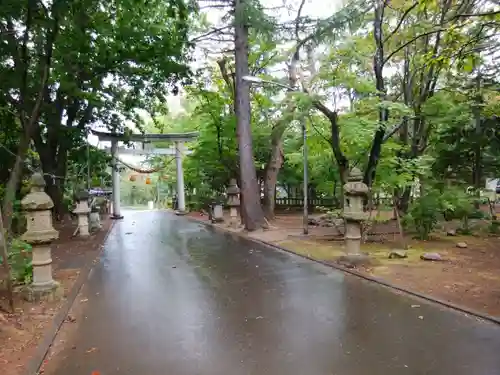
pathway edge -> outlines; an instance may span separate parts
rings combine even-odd
[[[105,244],[117,220],[111,220],[110,226],[104,238],[103,244],[96,255],[96,256],[89,260],[87,264],[82,268],[66,299],[56,315],[52,320],[51,326],[44,332],[42,339],[38,345],[34,355],[29,361],[23,373],[25,375],[38,375],[40,367],[41,367],[54,340],[74,303],[80,291],[87,280],[91,271],[95,265],[95,259],[99,259]]]
[[[366,274],[355,270],[346,268],[334,263],[331,263],[310,257],[306,255],[300,254],[281,246],[248,236],[245,233],[232,231],[213,224],[209,222],[202,221],[191,217],[185,217],[188,219],[206,226],[220,233],[234,235],[244,239],[264,246],[276,250],[282,251],[323,265],[360,278],[403,293],[429,301],[460,312],[469,315],[500,325],[500,318],[457,304],[437,298],[430,295],[414,291]]]

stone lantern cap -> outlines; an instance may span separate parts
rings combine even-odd
[[[29,193],[22,199],[21,204],[22,208],[26,211],[35,211],[50,210],[54,205],[52,200],[49,195],[45,193],[44,189],[46,185],[45,181],[41,173],[34,173],[31,178],[31,188]]]
[[[362,173],[358,168],[354,167],[351,171],[348,178],[348,182],[344,185],[343,190],[344,188],[344,193],[348,196],[365,196],[369,193],[369,189],[367,185],[362,182],[363,177]]]
[[[81,201],[88,200],[90,195],[88,191],[84,189],[80,189],[74,193],[74,199],[78,201]]]
[[[236,179],[232,178],[230,181],[229,187],[227,189],[227,194],[228,196],[232,196],[236,195],[240,193],[240,190],[238,186],[237,185]]]

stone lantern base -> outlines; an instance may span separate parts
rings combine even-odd
[[[236,229],[238,229],[240,226],[240,221],[237,208],[238,207],[232,206],[230,208],[230,218],[228,226],[231,228]]]
[[[49,301],[55,301],[60,299],[63,297],[64,291],[61,285],[57,281],[53,281],[49,284],[43,285],[37,285],[33,284],[23,287],[21,291],[22,295],[24,299],[30,302]]]

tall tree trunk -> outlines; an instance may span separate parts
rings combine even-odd
[[[67,172],[68,150],[68,146],[66,142],[60,139],[60,134],[55,126],[49,130],[47,143],[43,141],[40,133],[35,134],[34,139],[36,149],[39,155],[43,171],[45,173],[46,191],[53,201],[54,205],[54,218],[61,221],[66,212],[64,205],[64,200],[65,180]]]
[[[25,158],[29,149],[30,141],[30,137],[24,133],[22,133],[15,161],[7,183],[3,203],[3,209],[4,225],[6,232],[6,237],[10,236],[13,216],[13,211],[16,192],[21,181]]]
[[[376,49],[373,60],[373,67],[377,92],[381,102],[386,99],[386,89],[383,75],[384,61],[384,47],[383,30],[384,12],[387,2],[378,0],[374,10],[374,25],[373,32]],[[368,164],[364,176],[364,183],[371,187],[376,175],[376,170],[378,163],[385,134],[385,125],[388,119],[389,113],[387,108],[381,107],[379,110],[379,126],[373,139],[369,155]]]
[[[54,43],[59,31],[59,16],[57,8],[60,2],[53,1],[51,8],[51,12],[54,16],[52,26],[47,28],[47,34],[44,49],[44,53],[41,57],[40,65],[42,69],[40,85],[38,91],[35,96],[36,99],[32,105],[26,105],[33,97],[33,93],[26,93],[26,81],[30,64],[28,56],[24,53],[14,58],[14,66],[22,72],[24,77],[19,100],[21,107],[18,114],[23,130],[18,148],[17,156],[7,184],[3,204],[4,225],[7,235],[10,235],[12,222],[13,207],[16,191],[22,176],[23,166],[35,128],[38,124],[44,96],[49,78],[53,52]],[[29,32],[31,27],[31,23],[33,7],[37,3],[28,1],[27,4],[27,20],[24,32],[24,39],[23,50],[26,51],[26,43],[29,39]]]
[[[283,163],[282,140],[281,142],[282,133],[280,130],[279,134],[273,135],[270,159],[265,171],[264,188],[264,211],[265,215],[268,220],[273,220],[275,216],[275,210],[276,188],[278,179],[278,175]]]
[[[235,7],[235,101],[235,105],[237,120],[237,132],[239,151],[240,170],[241,180],[241,191],[244,198],[242,204],[243,213],[245,218],[245,229],[251,231],[266,226],[266,223],[260,201],[260,193],[258,190],[258,184],[254,160],[251,127],[250,85],[241,78],[249,74],[248,55],[248,37],[249,33],[248,29],[247,20],[246,0],[235,0]]]
[[[479,191],[482,187],[482,164],[482,141],[481,137],[482,133],[481,120],[481,105],[483,101],[481,93],[481,74],[479,71],[476,78],[476,94],[474,98],[474,102],[472,110],[474,120],[475,136],[474,151],[473,176],[473,185],[476,190],[476,193],[479,194]]]

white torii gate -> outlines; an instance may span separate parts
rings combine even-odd
[[[178,210],[181,214],[186,211],[185,200],[185,193],[183,167],[182,166],[183,154],[189,154],[192,152],[184,149],[184,143],[194,140],[198,136],[198,132],[182,133],[156,134],[131,134],[127,135],[116,133],[101,132],[92,130],[92,133],[98,137],[100,141],[111,141],[111,147],[106,149],[111,153],[112,159],[112,186],[113,202],[112,219],[122,219],[120,205],[120,175],[117,167],[118,165],[117,154],[128,154],[143,155],[147,154],[166,155],[175,155],[176,161],[177,192],[178,198]],[[175,147],[169,148],[154,148],[130,149],[118,146],[118,141],[123,141],[138,142],[143,144],[149,144],[156,141],[169,141],[174,142]]]

